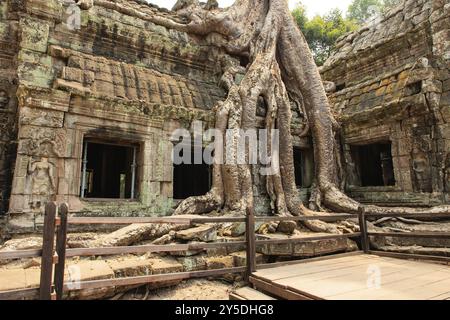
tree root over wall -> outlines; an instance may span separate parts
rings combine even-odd
[[[265,126],[269,133],[278,128],[280,135],[279,155],[269,149],[271,158],[279,168],[279,173],[266,177],[266,189],[271,201],[273,214],[284,216],[315,215],[317,210],[324,207],[335,212],[356,213],[361,204],[348,197],[339,187],[339,150],[337,140],[340,128],[332,113],[321,78],[306,40],[291,16],[286,0],[237,0],[230,8],[218,9],[215,0],[202,5],[198,0],[179,0],[173,9],[180,18],[176,21],[166,17],[156,16],[145,16],[137,12],[126,12],[163,26],[203,38],[207,42],[223,49],[229,54],[249,63],[244,67],[223,56],[223,74],[221,83],[228,92],[226,100],[215,106],[216,120],[216,129],[220,130],[224,137],[227,130],[233,130],[232,140],[227,139],[228,146],[218,145],[215,151],[216,161],[226,153],[236,160],[238,156],[239,129],[255,129],[257,101],[263,98],[267,106]],[[228,165],[217,162],[213,165],[213,188],[204,196],[189,198],[180,204],[174,214],[204,214],[215,210],[245,214],[246,210],[254,207],[254,189],[255,172],[251,165]],[[315,186],[309,209],[301,202],[295,180],[291,126],[292,117],[290,99],[302,104],[305,109],[310,133],[313,139],[315,162]],[[374,206],[365,206],[366,213],[391,213],[450,212],[450,206],[435,207],[427,210],[404,208],[385,208]],[[318,221],[309,221],[304,223],[311,231],[340,233],[336,226]],[[96,5],[113,6],[109,1],[95,0]],[[246,73],[240,82],[236,81],[238,73]],[[297,224],[286,222],[295,228]]]

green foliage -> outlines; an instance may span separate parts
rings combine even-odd
[[[348,9],[347,15],[349,19],[353,19],[359,23],[363,23],[371,18],[376,14],[383,13],[390,9],[394,7],[402,1],[400,0],[353,0]]]
[[[321,16],[317,14],[313,19],[308,19],[305,8],[300,2],[292,12],[293,17],[304,34],[307,41],[313,53],[317,65],[322,65],[330,55],[335,45],[337,39],[348,32],[356,30],[358,26],[354,21],[345,18],[339,9],[334,9],[325,15]]]
[[[370,18],[379,11],[382,5],[382,0],[354,0],[350,5],[348,9],[348,14],[347,14],[349,18],[362,23]]]
[[[301,30],[304,30],[305,26],[305,25],[308,20],[306,13],[306,9],[304,5],[300,3],[298,3],[295,8],[291,12],[294,19]]]
[[[401,3],[403,1],[401,0],[383,0],[382,12],[385,12],[395,7]]]
[[[356,30],[366,21],[376,14],[383,13],[399,4],[403,0],[354,0],[348,9],[347,18],[343,14],[339,9],[333,9],[324,15],[317,15],[311,19],[308,18],[306,8],[300,1],[292,11],[292,14],[297,24],[304,34],[307,41],[313,53],[317,65],[322,65],[327,60],[334,48],[338,38],[349,32]]]

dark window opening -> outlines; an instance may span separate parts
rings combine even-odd
[[[247,67],[250,62],[249,58],[246,56],[239,56],[240,66],[244,67],[245,68]]]
[[[293,153],[294,151],[294,159],[295,179],[297,187],[304,188],[310,188],[312,185],[314,177],[314,162],[313,151],[309,149],[294,148]]]
[[[344,90],[346,88],[346,84],[345,83],[341,83],[341,84],[336,85],[336,92]]]
[[[268,108],[268,106],[264,97],[260,96],[258,99],[257,105],[256,114],[258,117],[266,117]]]
[[[419,94],[422,90],[422,81],[418,81],[411,84],[407,85],[406,90],[406,94],[407,96],[412,95]]]
[[[110,199],[130,199],[135,198],[136,168],[137,147],[129,146],[124,146],[86,141],[84,145],[81,189],[82,189],[81,196],[85,198]]]
[[[174,199],[182,200],[194,196],[200,196],[209,192],[212,184],[212,167],[204,162],[203,157],[202,157],[202,164],[194,164],[194,151],[191,152],[191,164],[174,164],[173,191],[173,195]],[[183,151],[181,151],[179,156],[183,157]]]
[[[386,143],[382,143],[359,146],[352,146],[352,154],[356,164],[361,182],[361,186],[365,187],[372,186],[395,186],[395,179],[393,167],[393,163],[391,149],[391,142]]]

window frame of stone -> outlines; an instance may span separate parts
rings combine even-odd
[[[81,163],[79,198],[83,201],[91,202],[102,201],[109,201],[113,202],[122,201],[139,201],[140,195],[139,196],[140,183],[142,180],[140,167],[142,146],[140,141],[124,139],[118,140],[111,137],[99,137],[95,135],[84,135],[82,139]],[[83,186],[86,186],[87,181],[83,181],[83,175],[89,170],[87,167],[87,161],[90,155],[86,153],[89,144],[95,144],[103,146],[110,146],[130,149],[132,154],[131,165],[131,170],[130,195],[129,197],[121,198],[119,193],[119,198],[115,197],[114,198],[88,197],[83,193]]]

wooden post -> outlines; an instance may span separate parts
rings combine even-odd
[[[45,208],[45,212],[43,234],[42,254],[41,263],[40,290],[40,300],[52,300],[52,283],[54,251],[55,227],[56,216],[57,210],[57,206],[55,202],[48,202]]]
[[[63,296],[64,278],[65,265],[66,253],[67,233],[68,219],[68,206],[65,202],[59,206],[59,213],[60,225],[58,226],[56,242],[56,249],[58,260],[55,269],[54,280],[56,295],[56,300],[62,300]]]
[[[246,242],[247,240],[246,252],[247,274],[246,277],[248,281],[250,277],[256,270],[256,247],[255,224],[255,219],[254,208],[247,208],[246,225]]]
[[[370,240],[368,236],[367,222],[365,214],[365,208],[362,206],[358,207],[359,221],[361,236],[361,243],[362,249],[366,254],[369,253],[370,249]]]

